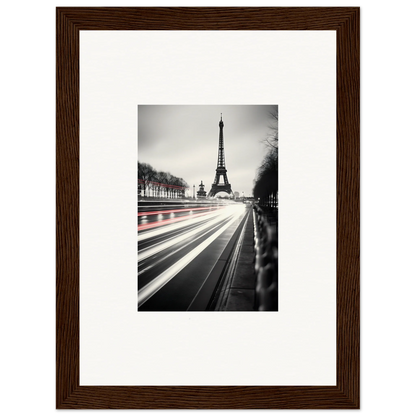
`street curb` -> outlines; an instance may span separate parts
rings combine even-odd
[[[244,224],[234,248],[233,252],[230,256],[227,268],[224,273],[224,276],[221,280],[221,284],[218,285],[215,301],[215,305],[212,307],[217,311],[227,311],[227,305],[231,287],[235,276],[238,265],[239,260],[244,239],[248,221],[252,213],[249,211],[245,219]]]

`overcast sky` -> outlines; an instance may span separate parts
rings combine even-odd
[[[191,196],[193,184],[197,192],[201,179],[205,185],[205,191],[209,192],[215,177],[215,171],[217,166],[219,135],[219,122],[222,113],[224,125],[224,137],[225,159],[228,180],[231,185],[233,192],[244,192],[245,196],[251,196],[256,171],[267,151],[266,147],[262,141],[270,131],[271,120],[269,116],[272,106],[203,106],[199,105],[191,106],[138,106],[138,161],[152,165],[155,170],[168,172],[175,176],[182,178],[188,183]]]

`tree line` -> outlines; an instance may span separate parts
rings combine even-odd
[[[185,193],[185,189],[189,187],[185,180],[175,176],[168,172],[158,171],[151,166],[150,164],[138,162],[138,195],[146,197],[154,197],[177,198],[184,197]]]
[[[265,145],[268,147],[268,151],[257,171],[256,178],[254,182],[253,195],[255,199],[259,201],[259,205],[264,207],[277,208],[278,204],[278,107],[275,107],[270,114],[271,123],[270,126],[270,133],[264,140]]]

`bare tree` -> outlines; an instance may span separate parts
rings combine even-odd
[[[184,188],[188,187],[188,185],[184,180],[173,175],[168,172],[157,171],[150,165],[146,163],[142,163],[138,162],[138,171],[139,187],[143,188],[145,198],[147,190],[147,196],[151,196],[149,191],[153,191],[153,196],[160,196],[168,198],[182,197],[185,195]]]
[[[253,194],[256,199],[260,199],[260,205],[275,208],[277,207],[278,189],[278,154],[277,149],[275,151],[271,150],[269,152],[265,157],[262,164],[258,170],[257,176],[253,190]]]
[[[277,208],[278,200],[278,123],[279,117],[278,108],[276,105],[269,114],[271,122],[269,126],[269,133],[263,141],[269,149],[258,170],[253,190],[253,196],[260,201],[261,205],[273,208]]]
[[[277,149],[278,147],[278,125],[279,117],[278,106],[275,106],[269,113],[270,122],[269,127],[270,132],[269,133],[263,141],[267,146],[273,149]]]
[[[138,179],[141,179],[143,182],[144,195],[146,198],[146,189],[149,190],[150,184],[151,186],[150,182],[153,181],[156,175],[156,172],[152,166],[146,163],[142,163],[138,162]]]
[[[163,195],[166,189],[166,187],[162,185],[166,184],[166,173],[162,171],[156,173],[155,180],[157,183],[156,187],[158,196],[163,196],[161,197],[165,196]]]

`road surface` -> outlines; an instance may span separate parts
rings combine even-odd
[[[210,299],[219,277],[219,262],[230,249],[240,230],[248,211],[244,204],[232,202],[226,205],[210,204],[189,204],[179,203],[159,205],[155,203],[139,204],[138,217],[138,311],[174,311],[201,310],[207,306],[200,302],[201,298]]]

